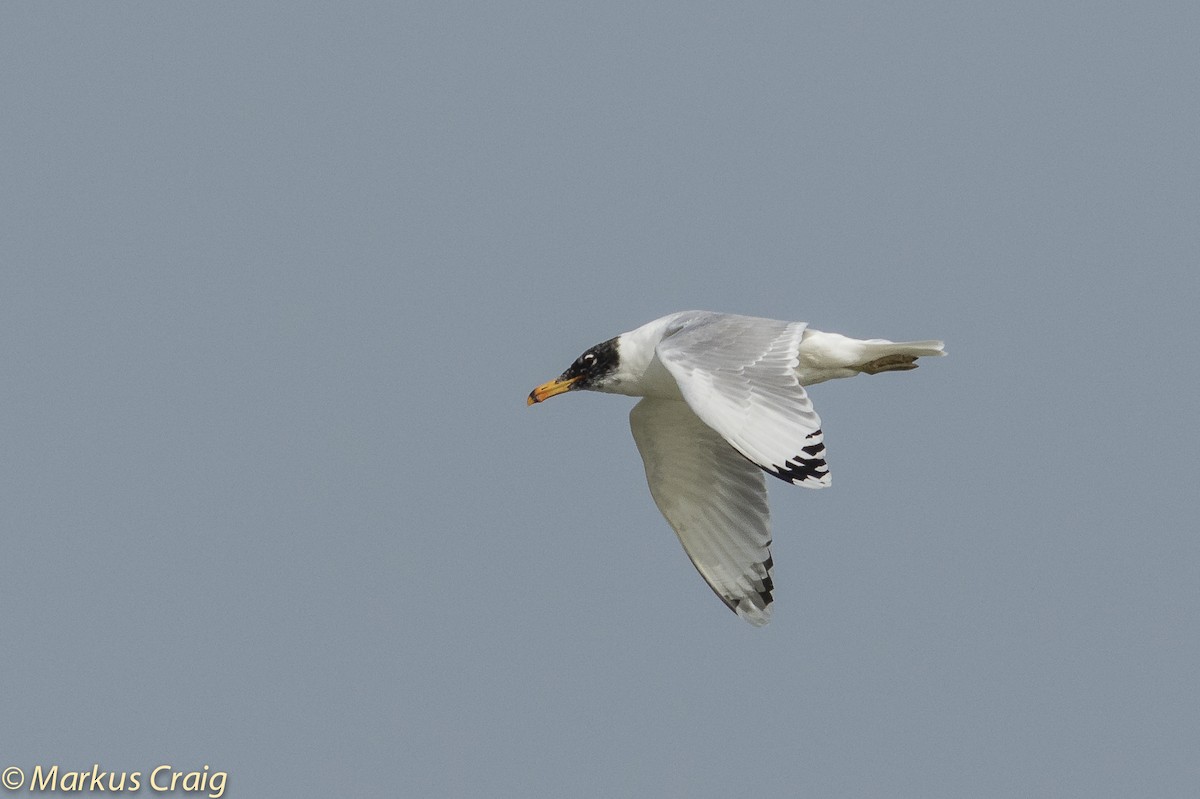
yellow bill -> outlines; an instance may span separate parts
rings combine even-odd
[[[545,400],[553,396],[569,391],[581,378],[579,375],[568,379],[557,378],[547,382],[537,387],[530,393],[527,401],[527,405],[531,405]]]

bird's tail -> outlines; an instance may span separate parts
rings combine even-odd
[[[899,342],[880,339],[859,340],[838,334],[807,329],[799,347],[797,373],[802,385],[813,385],[830,379],[851,377],[861,373],[874,374],[890,371],[902,371],[916,368],[917,357],[944,355],[944,342],[934,340]]]

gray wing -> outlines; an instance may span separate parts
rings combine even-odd
[[[677,535],[694,566],[724,603],[740,616],[758,627],[769,621],[773,591],[770,524],[765,481],[761,470],[735,452],[722,437],[702,422],[683,401],[647,398],[640,401],[629,414],[632,432],[646,469],[647,480],[653,499]]]
[[[707,313],[684,319],[676,329],[668,331],[656,348],[657,356],[679,385],[683,398],[699,418],[726,439],[738,452],[771,474],[793,484],[820,489],[830,484],[820,420],[797,376],[798,349],[806,324],[724,314]]]

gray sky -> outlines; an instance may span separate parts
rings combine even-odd
[[[1195,3],[427,3],[6,4],[0,8],[0,531],[0,766],[147,771],[158,764],[228,771],[227,796],[1045,796],[1064,797],[1195,796],[1200,787],[1200,515],[1195,354],[1188,340],[1200,295],[1200,7]],[[527,410],[524,396],[592,344],[674,310],[705,308],[796,320],[857,337],[944,338],[951,355],[915,371],[816,386],[835,485],[822,493],[772,483],[777,593],[773,623],[753,630],[713,598],[651,502],[627,425],[628,399],[576,393]]]

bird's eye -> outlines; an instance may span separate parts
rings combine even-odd
[[[596,357],[593,353],[589,352],[581,356],[581,361],[583,365],[587,366],[591,366],[595,361]]]

